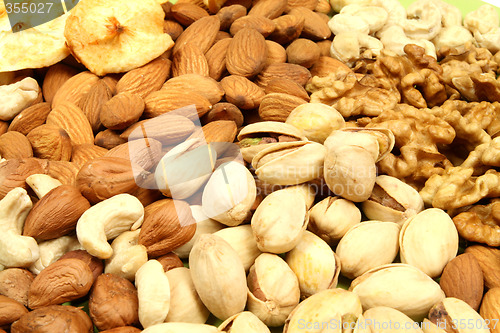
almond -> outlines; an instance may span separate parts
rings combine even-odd
[[[323,77],[327,76],[331,73],[337,73],[340,71],[347,73],[352,71],[347,65],[340,61],[329,56],[321,56],[316,63],[311,67],[310,72],[312,76],[316,76]]]
[[[182,115],[178,115],[169,113],[164,115],[150,119],[141,121],[133,125],[122,133],[121,137],[129,141],[138,139],[151,138],[159,141],[164,145],[173,145],[179,143],[193,132],[195,128],[195,124],[188,118]]]
[[[451,260],[444,268],[440,281],[440,285],[447,297],[454,297],[464,301],[477,311],[479,308],[483,294],[483,274],[480,266],[475,257],[469,253],[464,253]]]
[[[219,120],[230,120],[235,122],[237,127],[241,127],[244,121],[244,117],[240,109],[233,104],[229,103],[223,103],[218,103],[213,105],[211,110],[204,116],[205,123],[207,123]]]
[[[53,189],[40,199],[33,207],[29,213],[24,224],[23,235],[32,237],[42,240],[48,240],[58,238],[68,234],[74,230],[78,220],[85,211],[90,208],[90,203],[82,196],[80,192],[75,186],[67,185],[62,185]]]
[[[98,131],[102,124],[101,123],[100,116],[103,105],[112,98],[112,93],[108,86],[102,79],[94,83],[90,90],[81,100],[79,106],[87,118],[91,126],[93,131]]]
[[[33,148],[34,153],[36,157],[44,159],[69,161],[72,153],[72,145],[70,137],[64,129],[54,125],[49,125],[42,125],[32,130],[27,136],[27,138]]]
[[[113,95],[117,94],[116,87],[119,80],[122,76],[121,74],[108,74],[105,76],[101,78],[103,79],[101,79],[107,86]]]
[[[165,58],[159,57],[145,65],[136,69],[131,70],[121,77],[116,86],[116,92],[119,93],[126,92],[139,95],[143,99],[152,92],[160,89],[162,85],[167,79],[169,75],[171,67],[171,61]]]
[[[272,19],[279,17],[285,11],[287,4],[287,0],[260,0],[255,3],[251,9],[248,14],[250,16],[254,15],[258,15],[266,17]]]
[[[292,8],[299,7],[304,7],[312,11],[314,11],[317,7],[319,3],[319,0],[288,0],[287,2],[287,6],[285,10],[287,12],[289,12]]]
[[[313,66],[320,57],[320,51],[318,45],[309,39],[299,38],[292,42],[286,49],[288,63],[297,64],[309,68]]]
[[[15,300],[2,295],[0,295],[0,327],[8,326],[20,318],[23,314],[28,313],[28,311],[24,306],[24,305],[19,302]]]
[[[330,50],[332,42],[331,40],[323,40],[315,43],[318,45],[320,52],[320,56],[325,56],[330,57]]]
[[[84,262],[88,265],[91,270],[93,274],[93,281],[95,282],[98,277],[103,273],[104,269],[104,264],[102,260],[89,254],[86,250],[74,250],[66,253],[60,258],[57,260],[61,260],[75,258]]]
[[[110,149],[116,146],[125,142],[126,140],[121,138],[119,133],[116,132],[112,130],[106,129],[106,130],[99,132],[95,137],[94,143],[98,146],[103,148]]]
[[[264,90],[251,81],[244,77],[235,75],[231,75],[226,77],[221,80],[221,84],[225,92],[226,100],[231,103],[242,109],[252,109],[257,108],[260,104],[265,95]]]
[[[202,53],[206,53],[213,44],[220,27],[220,19],[216,16],[208,16],[200,19],[195,22],[185,29],[181,35],[177,39],[173,49],[174,54],[186,45],[189,44],[197,46],[201,51]]]
[[[268,66],[257,76],[256,82],[260,87],[265,88],[270,81],[277,78],[286,78],[291,80],[302,86],[306,86],[305,85],[311,77],[309,70],[302,66],[294,64],[282,63],[276,63]]]
[[[207,60],[207,62],[209,69],[209,76],[215,80],[219,80],[226,71],[226,59],[227,51],[232,39],[228,38],[219,41],[213,45],[205,55]]]
[[[79,167],[75,164],[71,162],[65,161],[48,161],[48,165],[47,174],[52,177],[57,179],[64,185],[76,185],[76,177],[79,171]]]
[[[24,158],[33,157],[33,151],[30,142],[25,135],[15,131],[10,131],[0,135],[0,154],[1,158],[7,159],[16,158]]]
[[[8,268],[0,272],[0,294],[6,296],[19,302],[25,306],[29,305],[28,304],[28,294],[29,288],[31,284],[34,279],[34,275],[26,269],[18,268]]]
[[[224,91],[220,83],[210,77],[197,74],[185,74],[183,75],[174,77],[170,79],[163,85],[162,89],[183,89],[192,91],[201,95],[205,97],[212,104],[219,102],[222,98],[224,94]]]
[[[226,67],[229,73],[246,77],[252,77],[261,72],[266,62],[268,50],[264,37],[255,29],[244,28],[235,34],[228,47],[226,58]]]
[[[267,37],[275,30],[276,26],[274,22],[270,19],[266,17],[258,15],[253,15],[251,16],[246,16],[239,18],[232,23],[230,30],[231,35],[235,35],[239,31],[244,28],[248,28],[255,29],[265,37]]]
[[[235,5],[233,4],[238,4],[243,6],[248,9],[252,6],[253,2],[252,0],[227,0],[224,5],[226,6]]]
[[[188,44],[173,55],[172,70],[172,76],[174,77],[186,74],[192,73],[207,76],[209,75],[209,69],[207,60],[205,56],[197,46],[192,44]]]
[[[176,40],[184,30],[182,26],[177,22],[173,20],[164,20],[163,29],[164,33],[166,33],[170,35],[173,41],[177,41]]]
[[[276,121],[285,122],[289,114],[299,105],[307,103],[302,98],[287,94],[279,93],[272,93],[266,95],[263,99],[261,103],[259,108],[259,112],[260,118],[264,121]]]
[[[74,164],[80,169],[85,163],[98,157],[102,157],[106,154],[108,150],[93,144],[83,144],[81,145],[75,145],[72,150],[71,161]]]
[[[170,8],[170,12],[174,19],[184,26],[188,26],[200,19],[209,15],[207,11],[199,6],[191,3],[177,3]]]
[[[186,243],[193,237],[196,230],[196,224],[188,204],[184,201],[167,199],[163,199],[155,202],[145,207],[144,219],[139,236],[139,244],[146,246],[149,256],[154,258],[168,253]]]
[[[287,59],[287,56],[285,48],[279,44],[275,42],[270,40],[266,40],[266,43],[268,47],[268,56],[266,60],[266,67],[271,64],[276,63],[285,63]]]
[[[245,7],[241,5],[236,4],[222,8],[216,13],[220,20],[220,30],[225,31],[229,29],[236,20],[242,17],[245,17],[247,11]]]
[[[117,327],[109,330],[101,331],[99,332],[104,333],[140,333],[143,331],[133,326],[120,326],[122,327]]]
[[[496,287],[489,290],[484,296],[479,313],[484,320],[489,323],[489,327],[492,333],[500,333],[500,327],[498,324],[498,320],[500,317],[500,288]]]
[[[52,101],[52,106],[53,108],[65,101],[69,101],[76,105],[80,105],[80,101],[83,97],[83,96],[89,92],[93,84],[99,80],[98,76],[88,71],[86,71],[75,75],[65,81],[60,87],[55,94]]]
[[[330,4],[329,0],[318,0],[317,6],[316,6],[315,10],[316,12],[328,15],[330,15],[332,11],[332,8]]]
[[[54,305],[37,309],[22,316],[19,320],[12,324],[11,329],[11,333],[30,333],[39,332],[42,327],[44,332],[91,332],[93,328],[93,324],[87,314],[79,308],[67,305]]]
[[[9,125],[9,123],[5,121],[0,121],[0,135],[3,134],[4,134],[8,131]]]
[[[76,259],[64,259],[55,262],[44,269],[34,280],[30,287],[28,299],[29,308],[33,309],[58,304],[77,299],[86,295],[92,286],[93,278],[92,272],[87,264],[80,260]]]
[[[108,151],[104,156],[109,157],[123,158],[130,161],[134,164],[138,165],[145,170],[149,170],[158,163],[162,156],[162,143],[159,141],[150,137],[146,138],[131,140]]]
[[[145,105],[143,100],[139,95],[128,92],[121,92],[113,97],[105,103],[103,104],[100,116],[100,121],[106,128],[114,130],[120,130],[125,128],[138,121],[144,111]]]
[[[331,31],[328,26],[327,22],[324,21],[318,14],[314,12],[310,9],[303,7],[294,7],[289,13],[289,15],[300,17],[304,19],[304,25],[301,36],[308,39],[317,40],[323,40],[328,39],[331,35]]]
[[[483,272],[484,279],[484,283],[487,288],[493,288],[500,287],[500,249],[481,245],[473,245],[466,248],[465,252],[474,255],[480,266]]]
[[[214,44],[221,40],[225,39],[229,39],[233,37],[232,36],[229,32],[223,31],[219,31],[216,36],[216,38],[214,42]]]
[[[146,118],[150,118],[188,106],[193,105],[196,107],[197,114],[190,115],[191,118],[196,117],[201,117],[209,111],[211,107],[211,103],[203,96],[194,92],[177,89],[162,89],[152,93],[145,99],[145,106],[144,115]]]
[[[49,125],[57,126],[63,128],[69,136],[73,144],[93,143],[94,140],[92,128],[87,118],[81,109],[71,102],[67,101],[62,101],[55,106],[48,116],[46,123]]]
[[[265,89],[265,94],[276,93],[283,93],[293,95],[299,97],[303,99],[307,102],[309,102],[310,98],[307,92],[304,87],[293,81],[289,79],[285,78],[277,78],[271,80],[267,85]]]
[[[289,43],[300,36],[302,32],[304,25],[304,18],[294,15],[283,15],[273,20],[276,27],[273,33],[268,38],[280,44],[284,45]]]
[[[189,139],[194,138],[203,138],[207,143],[222,142],[227,142],[231,143],[234,142],[236,136],[237,130],[236,124],[232,121],[224,120],[220,120],[218,121],[214,121],[207,124],[193,133]]]
[[[51,109],[50,103],[43,102],[33,105],[25,109],[20,113],[13,119],[8,127],[8,131],[16,131],[26,135],[33,129],[45,123],[48,115],[50,113]]]
[[[14,188],[17,187],[27,188],[26,178],[33,174],[46,174],[48,166],[46,162],[33,158],[27,158],[23,159],[10,159],[0,163],[0,199],[1,199]]]
[[[166,272],[175,268],[183,267],[184,265],[181,259],[175,253],[171,252],[160,257],[156,258],[162,265],[165,272]]]
[[[77,74],[79,71],[71,67],[62,63],[57,63],[49,68],[44,78],[42,88],[44,100],[48,103],[52,103],[53,98],[61,86],[69,79]]]

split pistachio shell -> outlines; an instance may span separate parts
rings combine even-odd
[[[425,318],[422,325],[422,329],[424,333],[446,333],[446,331],[436,325],[426,318]],[[445,324],[440,324],[443,325]]]
[[[307,139],[300,130],[293,126],[282,122],[267,121],[250,124],[244,127],[240,132],[237,138],[240,142],[240,148],[243,158],[246,162],[251,163],[253,158],[257,153],[275,143],[262,143],[260,139],[271,135],[275,137],[284,136],[288,137],[290,139],[298,141],[305,141]]]
[[[115,238],[111,244],[111,248],[113,249],[113,255],[105,261],[105,268],[104,273],[111,273],[131,281],[135,280],[135,274],[140,267],[148,261],[147,249],[144,245],[138,244],[140,229],[124,232],[116,238]]]
[[[235,315],[229,318],[221,324],[217,329],[222,332],[233,333],[270,333],[269,328],[256,316],[251,312],[246,311]]]
[[[467,333],[486,333],[490,332],[488,325],[482,317],[469,305],[460,299],[450,297],[444,299],[432,307],[429,312],[429,319],[439,327],[447,327],[446,332]]]
[[[241,225],[236,227],[226,228],[221,230],[214,233],[216,235],[222,238],[236,251],[240,258],[244,266],[246,272],[252,266],[255,260],[261,253],[257,245],[257,243],[253,235],[252,229],[250,225]]]
[[[231,316],[243,311],[246,305],[248,288],[247,287],[245,270],[240,258],[236,252],[226,241],[219,237],[211,234],[205,234],[200,236],[194,245],[189,256],[189,264],[194,285],[201,299],[210,312],[220,319],[225,320]]]
[[[286,122],[301,130],[308,139],[322,144],[331,133],[334,130],[342,129],[345,125],[345,121],[341,114],[334,108],[325,104],[319,103],[306,103],[298,106],[293,110],[287,118]]]
[[[309,183],[304,183],[306,184],[302,184],[291,186],[284,188],[284,190],[288,191],[292,191],[300,195],[304,196],[306,203],[307,209],[311,208],[314,202],[316,194],[315,188]]]
[[[301,141],[299,142],[286,142],[274,144],[260,151],[252,160],[252,165],[258,178],[271,184],[282,185],[292,185],[304,183],[315,179],[321,176],[323,172],[323,166],[326,150],[324,146],[315,142],[307,142]]]
[[[387,306],[398,310],[415,320],[420,320],[424,318],[433,305],[445,298],[445,296],[439,285],[426,274],[417,268],[407,264],[389,264],[372,269],[352,281],[351,285],[349,289],[355,293],[360,297],[364,309],[368,309],[379,306]]]
[[[259,249],[263,252],[267,252],[279,254],[287,252],[294,248],[300,240],[307,226],[308,220],[308,214],[306,208],[306,202],[303,196],[298,195],[292,191],[278,190],[267,196],[259,205],[253,215],[251,222],[251,226]]]
[[[385,175],[381,175],[376,178],[374,188],[371,195],[368,200],[362,203],[362,209],[365,215],[370,219],[391,222],[395,222],[402,226],[405,220],[421,212],[424,208],[423,200],[417,191],[409,185],[394,177]]]
[[[299,303],[300,297],[300,292],[298,279],[294,273],[283,259],[276,254],[263,253],[256,259],[254,264],[250,269],[247,281],[249,287],[248,300],[248,309],[264,322],[267,326],[282,326],[288,316]]]
[[[398,332],[413,333],[423,333],[422,329],[420,328],[419,323],[415,322],[405,314],[395,309],[387,307],[380,306],[378,307],[370,308],[363,313],[363,322],[359,322],[358,324],[361,328],[362,325],[368,327],[372,333]]]
[[[398,240],[400,228],[395,222],[366,221],[356,225],[349,230],[340,241],[336,249],[336,253],[340,259],[341,265],[341,271],[343,275],[351,279],[359,276],[371,269],[379,266],[392,263],[397,255],[399,248],[399,244]]]
[[[318,333],[325,332],[322,327],[314,328],[315,323],[329,323],[341,325],[342,318],[348,315],[356,317],[360,316],[362,312],[362,306],[359,298],[355,293],[336,288],[338,289],[328,289],[320,292],[306,299],[299,304],[290,315],[285,324],[283,333]],[[340,329],[332,332],[343,332]],[[306,328],[309,324],[312,328]]]
[[[448,214],[441,209],[431,208],[423,211],[406,221],[401,230],[399,238],[401,262],[410,264],[420,269],[431,277],[438,277],[448,262],[457,256],[459,239],[457,230],[452,220]]]
[[[341,267],[338,258],[328,244],[319,237],[309,231],[305,231],[300,241],[291,251],[287,253],[286,261],[292,270],[297,276],[302,297],[308,297],[321,291],[327,289],[336,288]]]
[[[209,316],[209,312],[199,297],[192,280],[190,270],[185,267],[180,267],[169,270],[165,273],[169,281],[170,289],[170,309],[164,322],[181,322],[202,324],[206,322]]]
[[[196,222],[196,229],[195,233],[192,238],[188,242],[172,251],[176,254],[182,259],[188,258],[190,252],[195,242],[200,235],[205,234],[210,234],[222,229],[226,226],[210,218],[204,213],[201,205],[191,205],[190,207],[192,215]]]
[[[186,333],[220,333],[220,331],[214,326],[202,324],[182,323],[164,323],[151,326],[142,331],[142,333],[181,333],[179,332]]]
[[[247,168],[238,162],[233,161],[222,164],[214,171],[204,189],[202,199],[202,205],[204,213],[210,218],[229,226],[235,226],[240,224],[250,217],[250,212],[256,198],[256,187],[254,177]]]
[[[348,200],[338,197],[327,197],[313,206],[310,212],[310,217],[308,227],[308,229],[320,237],[328,243],[333,244],[339,241],[351,227],[355,226],[361,222],[361,213],[354,203]]]

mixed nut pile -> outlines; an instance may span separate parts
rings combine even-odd
[[[0,52],[0,264],[0,332],[234,332],[500,332],[500,80],[500,31],[498,14],[487,4],[464,17],[456,8],[440,0],[419,0],[406,9],[396,0],[179,0],[175,3],[154,0],[82,1],[70,13],[42,26],[19,32],[16,39],[4,28],[7,13],[0,11],[0,35],[6,46]],[[21,62],[19,52],[28,54]]]

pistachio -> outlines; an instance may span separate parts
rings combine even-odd
[[[359,276],[371,269],[385,264],[389,264],[393,262],[399,250],[399,244],[398,239],[400,228],[395,222],[366,221],[356,225],[349,230],[340,241],[336,249],[336,253],[340,259],[341,265],[341,271],[343,275],[351,279]]]
[[[387,307],[380,306],[378,307],[374,307],[367,310],[363,313],[363,322],[359,322],[359,326],[365,326],[369,328],[371,332],[375,333],[392,332],[396,332],[400,330],[404,331],[406,333],[423,333],[423,332],[418,323],[415,322],[405,314],[395,309]]]
[[[482,317],[472,308],[465,302],[456,298],[446,298],[435,304],[429,311],[429,316],[430,321],[440,328],[444,328],[446,332],[467,333],[483,333],[490,332],[488,325]]]
[[[310,211],[310,218],[308,226],[308,229],[320,237],[328,243],[333,244],[339,241],[351,227],[355,226],[361,222],[361,212],[351,201],[338,197],[327,197],[313,206]]]
[[[284,260],[276,254],[262,253],[255,261],[248,274],[247,281],[249,289],[248,298],[248,309],[264,322],[267,326],[282,326],[288,316],[299,303],[300,297],[299,283],[297,277]]]
[[[236,227],[226,228],[221,230],[214,233],[216,235],[220,237],[230,244],[232,248],[236,251],[240,258],[243,264],[246,272],[253,265],[255,260],[261,253],[257,245],[257,243],[253,235],[252,229],[250,225],[241,225]]]
[[[251,220],[251,226],[259,249],[264,252],[269,252],[277,254],[287,252],[294,248],[300,240],[307,226],[308,220],[307,205],[304,196],[297,195],[293,191],[279,190],[268,195],[256,209]]]
[[[258,178],[271,184],[284,185],[293,185],[303,183],[317,178],[321,176],[323,172],[323,166],[326,150],[324,146],[315,142],[309,142],[302,141],[298,142],[289,142],[277,143],[268,147],[256,154],[252,160],[252,165]]]
[[[426,318],[425,318],[422,324],[422,329],[424,333],[446,333],[446,331],[436,325]]]
[[[314,202],[316,194],[315,188],[309,183],[304,183],[306,184],[302,184],[291,186],[285,187],[284,190],[288,191],[292,191],[305,197],[307,209],[310,209]]]
[[[142,331],[144,333],[176,333],[180,332],[187,333],[221,333],[216,327],[209,325],[202,324],[184,323],[164,323],[151,326]]]
[[[300,241],[291,251],[287,253],[286,261],[298,278],[301,296],[305,298],[324,290],[337,287],[338,278],[340,271],[340,261],[328,244],[319,237],[309,231],[305,231]]]
[[[424,205],[423,200],[415,189],[397,178],[385,175],[381,175],[376,178],[373,190],[369,198],[362,203],[362,209],[365,215],[370,219],[397,223],[401,226],[407,218],[414,216],[424,209]]]
[[[246,311],[235,315],[229,318],[221,324],[217,329],[222,332],[233,333],[270,333],[269,328],[256,316],[251,312]]]
[[[457,255],[459,238],[457,230],[450,216],[442,210],[437,208],[431,208],[425,210],[410,218],[404,223],[399,236],[401,262],[410,264],[420,269],[433,278],[439,276],[448,262],[450,261]]]

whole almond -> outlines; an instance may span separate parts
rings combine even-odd
[[[320,52],[320,56],[325,56],[330,57],[330,52],[332,41],[330,40],[323,40],[315,43],[318,45]]]
[[[96,134],[94,142],[96,146],[102,147],[108,149],[110,149],[116,146],[125,142],[126,140],[120,137],[120,134],[112,130],[108,129],[102,131],[97,134]]]
[[[143,115],[147,118],[155,117],[187,106],[194,105],[196,109],[198,117],[201,117],[209,111],[211,107],[211,103],[203,96],[193,92],[180,89],[162,89],[152,93],[145,98],[145,109]],[[196,115],[192,116],[196,118]]]
[[[105,76],[101,78],[103,79],[101,79],[107,86],[113,95],[115,95],[117,93],[116,88],[118,82],[122,75],[118,74],[108,74]]]
[[[315,10],[316,12],[328,15],[332,12],[332,8],[330,4],[329,0],[318,0],[317,6],[316,6]]]
[[[104,333],[139,333],[143,331],[133,326],[120,326],[122,327],[117,327],[112,329],[101,331],[99,332]]]
[[[187,27],[196,21],[200,19],[209,15],[207,11],[199,6],[191,3],[177,3],[170,8],[170,12],[173,18],[178,22]]]
[[[48,165],[47,174],[52,177],[60,181],[64,185],[75,185],[76,181],[76,177],[79,171],[79,167],[77,167],[74,163],[66,161],[48,161]]]
[[[182,26],[177,22],[173,20],[164,20],[163,27],[163,31],[171,36],[172,40],[175,41],[180,35],[183,31],[184,30]]]
[[[234,75],[238,75],[246,77],[252,77],[261,72],[265,65],[268,52],[267,45],[263,36],[255,29],[244,28],[235,34],[228,47],[226,58],[226,67],[229,73]]]
[[[1,158],[7,159],[16,158],[27,158],[33,156],[33,152],[32,147],[29,140],[24,135],[19,132],[13,131],[8,131],[0,136],[0,154]]]
[[[52,103],[53,98],[61,86],[69,79],[77,74],[78,70],[59,62],[60,63],[55,64],[50,67],[45,75],[43,82],[42,88],[44,100],[48,103]]]
[[[218,103],[213,105],[211,110],[205,115],[205,122],[208,123],[219,120],[229,120],[234,121],[237,127],[241,127],[244,121],[244,117],[242,113],[238,107],[231,103],[227,103],[221,102],[223,103]]]
[[[220,79],[226,70],[226,59],[227,51],[232,39],[228,38],[219,41],[214,44],[208,51],[205,55],[209,69],[209,76],[216,80],[220,80]]]
[[[316,76],[323,77],[327,76],[331,73],[337,73],[341,72],[348,73],[352,71],[347,65],[340,61],[329,56],[320,56],[316,63],[311,67],[310,72],[312,76]]]
[[[47,162],[33,158],[25,158],[23,159],[10,159],[1,163],[0,164],[0,199],[1,199],[14,188],[17,187],[27,188],[26,178],[33,174],[43,174],[47,173]]]
[[[500,287],[500,249],[481,245],[473,245],[466,248],[465,252],[474,255],[480,266],[483,272],[484,279],[484,283],[487,288],[493,288]]]
[[[307,92],[304,87],[293,81],[289,79],[285,78],[277,78],[271,80],[267,85],[265,89],[265,94],[276,93],[283,93],[293,95],[301,98],[308,102],[310,98]]]
[[[40,308],[23,315],[19,320],[12,324],[11,329],[11,333],[25,333],[48,332],[78,332],[84,333],[91,332],[93,328],[92,322],[87,314],[82,309],[67,305],[53,305],[41,308]]]
[[[313,66],[320,57],[320,51],[318,45],[309,39],[300,38],[293,41],[286,49],[288,63],[297,64],[309,68]]]
[[[231,103],[242,109],[253,109],[259,107],[260,104],[265,95],[264,91],[258,86],[254,83],[243,76],[231,75],[227,76],[221,80],[221,85],[225,92],[226,100]]]
[[[329,14],[319,12],[315,11],[315,15],[316,13],[317,15],[324,23],[328,24],[329,20],[330,22],[331,16],[329,16]]]
[[[224,120],[220,120],[218,121],[214,121],[207,124],[193,133],[189,138],[203,138],[207,143],[222,142],[228,142],[230,143],[234,141],[236,136],[237,130],[236,124],[232,121]]]
[[[310,10],[314,11],[317,7],[319,3],[319,0],[288,0],[287,2],[287,6],[285,10],[287,12],[289,12],[292,8],[299,7],[304,7],[309,9]]]
[[[276,63],[285,63],[287,60],[287,56],[285,48],[281,45],[275,42],[270,40],[266,40],[266,43],[268,47],[268,56],[266,62],[266,67],[271,64]]]
[[[475,257],[469,253],[464,253],[451,260],[445,267],[441,276],[440,285],[447,297],[454,297],[464,301],[477,311],[479,308],[483,294],[483,274],[480,266]]]
[[[306,86],[305,85],[311,77],[309,70],[302,66],[294,64],[282,63],[276,63],[268,66],[257,76],[256,82],[260,87],[265,88],[270,81],[277,78],[286,78],[291,80],[302,86]]]
[[[192,91],[201,95],[205,97],[212,104],[219,102],[222,98],[224,94],[224,91],[220,83],[210,77],[197,74],[185,74],[183,75],[174,77],[168,80],[162,87],[162,89],[183,89]]]
[[[87,264],[80,260],[76,259],[65,259],[54,262],[44,269],[34,280],[30,287],[28,298],[29,307],[32,309],[58,304],[77,299],[86,295],[92,286],[93,280],[92,272]]]
[[[131,140],[108,151],[104,156],[122,158],[130,161],[140,166],[145,170],[148,170],[157,164],[163,155],[162,152],[162,143],[148,136],[147,140],[146,138]]]
[[[167,79],[169,75],[171,67],[171,61],[160,56],[154,60],[143,66],[128,72],[118,81],[116,88],[117,93],[127,92],[132,94],[136,94],[143,98],[144,98],[152,92],[160,89],[162,85]]]
[[[0,295],[0,327],[8,326],[12,323],[20,318],[23,314],[28,313],[28,311],[24,306],[24,305],[17,301],[6,296]]]
[[[219,16],[220,22],[220,30],[225,31],[229,29],[232,26],[233,22],[242,17],[245,17],[247,11],[245,7],[236,3],[235,5],[228,6],[221,8],[217,13],[218,18]]]
[[[300,36],[304,27],[304,18],[299,16],[293,15],[283,15],[273,20],[276,27],[273,33],[268,38],[280,44],[284,45],[289,43]]]
[[[285,122],[289,114],[299,105],[307,103],[302,98],[287,94],[279,93],[272,93],[268,94],[263,98],[259,108],[259,114],[261,119],[265,121],[276,121]]]
[[[500,317],[500,288],[496,287],[491,289],[484,295],[480,310],[479,312],[482,318],[490,322],[489,327],[492,333],[500,333],[500,327],[498,324],[498,320]]]
[[[184,265],[181,259],[175,253],[171,252],[157,258],[155,259],[157,260],[161,263],[165,272],[166,272],[175,268],[184,267]]]
[[[155,202],[145,208],[144,219],[139,236],[139,244],[146,246],[149,257],[157,257],[168,253],[174,250],[178,247],[188,242],[193,236],[196,230],[196,225],[188,204],[183,201],[167,199],[163,199]]]
[[[266,17],[258,15],[253,15],[251,16],[246,16],[239,18],[232,23],[230,30],[231,35],[235,35],[239,31],[244,28],[248,28],[255,29],[265,37],[267,37],[275,30],[276,26],[274,22],[270,19]]]
[[[52,106],[53,108],[65,101],[71,102],[76,105],[80,105],[80,101],[83,97],[83,96],[89,92],[93,84],[99,80],[98,76],[88,71],[86,71],[77,74],[66,80],[60,87],[55,94],[52,101]]]
[[[80,192],[75,186],[67,185],[62,185],[53,189],[40,199],[33,207],[26,219],[23,231],[23,236],[30,236],[42,240],[47,240],[61,237],[69,233],[75,229],[78,220],[83,213],[90,207],[90,203],[82,196]]]
[[[84,164],[90,160],[103,156],[107,153],[108,149],[92,144],[84,144],[78,145],[73,146],[71,158],[71,162],[75,164],[80,169]]]
[[[0,121],[0,135],[3,134],[4,134],[8,131],[9,125],[9,123],[5,121]]]
[[[209,76],[209,69],[207,60],[204,54],[197,45],[190,44],[186,44],[183,48],[179,50],[173,55],[172,70],[172,76],[176,77],[181,75],[194,73],[205,76]]]
[[[79,106],[87,118],[91,126],[93,131],[98,131],[101,126],[100,116],[102,109],[103,105],[112,98],[112,93],[107,84],[102,80],[100,80],[93,84],[88,93],[80,100],[80,104]]]
[[[72,153],[72,145],[71,140],[67,132],[63,128],[53,125],[46,125],[48,124],[39,126],[28,133],[27,138],[33,148],[34,155],[39,158],[52,160],[69,161]]]
[[[93,274],[93,281],[95,282],[98,277],[103,273],[104,269],[104,264],[102,260],[89,254],[86,250],[75,250],[65,253],[59,260],[75,258],[80,260],[84,262],[88,265],[91,270]]]
[[[274,19],[278,17],[285,11],[287,4],[287,0],[260,0],[254,4],[248,14],[249,16],[256,15],[264,16],[271,19]]]
[[[133,125],[123,132],[121,136],[122,138],[130,141],[138,139],[150,138],[158,140],[164,145],[173,145],[179,143],[190,135],[194,131],[195,127],[194,123],[188,118],[184,116],[169,113],[158,117],[141,121]]]
[[[33,129],[45,123],[48,115],[50,113],[51,109],[50,103],[45,102],[33,105],[25,109],[20,113],[13,119],[8,127],[8,131],[16,131],[26,135]]]
[[[294,7],[289,13],[289,15],[300,17],[304,19],[304,25],[301,36],[307,38],[314,40],[323,40],[328,39],[331,35],[331,31],[328,26],[327,22],[324,21],[318,14],[314,12],[310,9],[303,7]]]
[[[46,123],[49,125],[57,126],[63,128],[69,136],[73,144],[93,143],[94,139],[92,128],[87,118],[81,109],[71,102],[67,101],[62,101],[55,106],[48,116]]]
[[[252,6],[253,2],[252,0],[227,0],[224,5],[226,6],[235,5],[233,4],[238,4],[243,6],[248,9]]]
[[[220,27],[220,19],[216,16],[208,16],[200,19],[195,22],[185,29],[181,35],[177,39],[173,49],[174,54],[186,45],[188,44],[195,45],[199,48],[202,53],[206,53],[213,44]]]
[[[229,39],[233,37],[232,36],[229,32],[223,31],[219,31],[216,36],[216,38],[214,42],[214,44],[221,40],[225,39]]]
[[[29,305],[28,304],[28,293],[30,286],[34,279],[34,275],[26,269],[20,268],[8,268],[0,272],[0,294],[6,296],[19,302],[25,306]]]
[[[144,111],[145,105],[143,100],[139,95],[128,92],[121,92],[113,97],[105,103],[103,104],[100,115],[100,121],[106,128],[114,130],[120,130],[125,128],[138,121]]]

